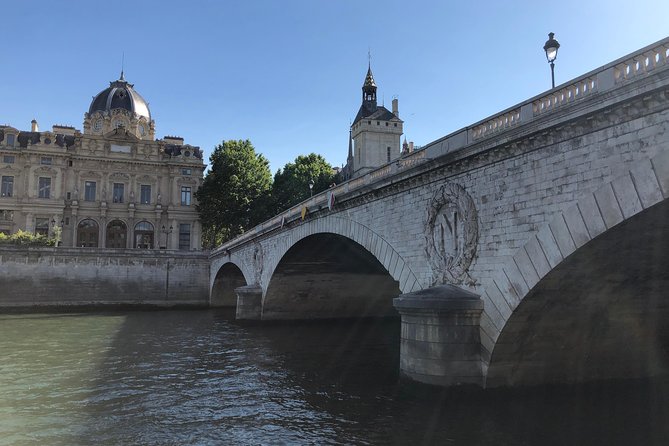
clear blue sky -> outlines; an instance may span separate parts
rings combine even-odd
[[[345,163],[348,141],[348,126],[361,104],[361,89],[371,48],[373,72],[378,86],[378,98],[388,106],[396,94],[407,138],[420,146],[549,89],[551,75],[542,48],[551,30],[561,45],[556,64],[556,83],[562,83],[669,35],[669,0],[612,0],[544,2],[496,2],[315,0],[161,1],[1,0],[3,57],[0,62],[0,122],[27,131],[34,117],[45,130],[58,123],[80,128],[91,98],[119,76],[123,52],[125,56],[125,76],[149,103],[159,137],[175,134],[204,149],[206,158],[222,139],[248,139],[269,159],[273,172],[300,154],[321,153],[333,166]]]

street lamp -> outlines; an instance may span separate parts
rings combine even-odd
[[[309,185],[308,183],[310,191],[310,195],[313,196],[313,190],[314,184],[313,180],[310,180]]]
[[[555,33],[551,32],[548,34],[549,38],[546,42],[543,48],[545,52],[548,63],[550,63],[551,69],[552,88],[555,88],[554,71],[554,60],[556,59],[558,50],[560,46],[557,40],[554,39],[554,34]]]

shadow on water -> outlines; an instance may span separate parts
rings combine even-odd
[[[230,444],[354,444],[563,445],[567,444],[664,445],[669,437],[669,378],[572,386],[540,387],[518,390],[441,389],[412,384],[399,379],[399,321],[391,320],[322,321],[261,324],[241,324],[227,311],[200,310],[91,314],[73,319],[51,314],[4,320],[0,330],[9,343],[0,345],[6,350],[16,343],[21,350],[7,356],[2,366],[0,430],[6,433],[0,444],[140,444],[145,445]],[[26,359],[23,350],[44,343],[42,350]]]

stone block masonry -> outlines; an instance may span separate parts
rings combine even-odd
[[[2,246],[0,250],[0,308],[62,307],[83,306],[152,306],[161,307],[184,306],[208,306],[209,262],[206,253],[167,251],[118,250],[114,249],[26,247]]]

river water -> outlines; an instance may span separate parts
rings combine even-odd
[[[255,445],[259,444],[498,445],[669,445],[669,379],[506,391],[443,390],[411,385],[398,378],[399,320],[374,320],[250,325],[237,323],[228,311],[203,310],[69,314],[0,314],[0,445]]]

